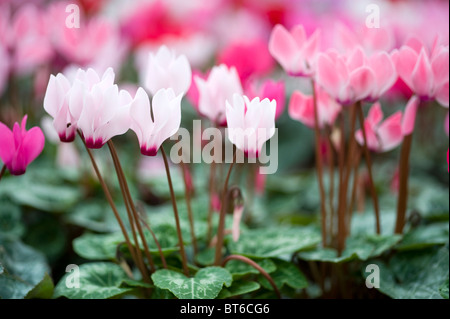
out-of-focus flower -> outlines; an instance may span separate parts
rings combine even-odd
[[[176,95],[185,94],[191,86],[192,74],[191,68],[186,56],[182,55],[177,57],[173,51],[169,50],[166,46],[162,46],[158,51],[156,55],[150,52],[147,68],[147,73],[145,77],[145,87],[153,96],[161,89],[165,89],[172,88]]]
[[[395,64],[400,77],[411,89],[411,90],[423,100],[430,100],[435,99],[445,107],[449,106],[449,46],[435,46],[431,53],[416,39],[412,39],[399,50],[392,52],[392,58]]]
[[[361,48],[357,48],[349,55],[340,55],[334,51],[330,51],[327,53],[319,53],[317,61],[317,83],[321,85],[324,89],[342,105],[348,105],[358,101],[367,100],[372,102],[376,101],[387,91],[393,86],[398,77],[393,63],[390,56],[384,52],[378,52],[369,57],[365,54]]]
[[[245,96],[235,94],[231,104],[227,100],[226,113],[228,128],[228,137],[231,142],[248,157],[258,157],[266,141],[273,137],[275,133],[275,123],[276,101],[267,99],[261,100],[257,97],[251,101]]]
[[[243,94],[243,90],[241,84],[237,71],[234,67],[230,68],[224,65],[215,66],[211,71],[206,81],[198,77],[194,77],[199,91],[199,107],[198,109],[200,113],[208,118],[217,125],[226,125],[226,101],[232,101],[234,94]]]
[[[402,112],[398,112],[382,122],[384,116],[381,107],[380,103],[375,103],[370,110],[364,124],[367,138],[367,146],[371,151],[378,152],[388,152],[400,145],[403,139],[402,124]],[[364,145],[364,138],[362,130],[358,130],[355,134],[356,139],[360,145]]]
[[[294,91],[289,104],[289,114],[292,119],[299,121],[310,128],[315,128],[315,122],[314,97],[305,95],[298,91]],[[323,89],[316,85],[317,102],[318,112],[318,124],[319,128],[323,128],[327,125],[332,126],[343,107],[327,94]]]
[[[181,122],[181,104],[182,94],[177,96],[172,88],[159,90],[152,98],[152,108],[150,108],[150,101],[148,96],[142,88],[139,88],[135,98],[131,106],[130,112],[132,120],[131,128],[136,134],[140,144],[141,154],[148,156],[155,156],[164,141],[174,135],[179,129]],[[152,112],[154,118],[152,119]]]
[[[246,39],[229,44],[219,55],[218,60],[219,64],[224,64],[230,67],[235,67],[241,79],[242,83],[246,83],[247,80],[253,76],[257,77],[269,74],[274,69],[274,61],[268,50],[266,41],[258,39],[250,40],[252,39]]]
[[[276,100],[277,103],[276,118],[277,119],[282,115],[285,109],[286,99],[285,85],[283,81],[276,82],[270,79],[265,81],[258,87],[255,81],[248,85],[245,91],[246,95],[251,99],[258,97],[262,99]]]
[[[26,129],[27,116],[24,116],[20,126],[17,122],[15,122],[12,132],[7,126],[0,122],[0,158],[12,175],[21,175],[25,173],[28,165],[37,158],[44,148],[45,140],[42,130],[38,127],[34,127],[29,130]]]
[[[269,44],[269,50],[272,55],[289,75],[296,76],[313,76],[315,69],[315,62],[317,54],[319,50],[320,33],[318,30],[308,39],[303,26],[299,25],[293,28],[291,32],[287,31],[282,25],[277,25],[272,32]]]
[[[352,31],[346,26],[339,22],[336,27],[336,32],[337,46],[340,51],[349,53],[358,47],[361,46],[367,54],[371,54],[382,51],[387,52],[391,52],[395,45],[395,38],[392,30],[386,27],[374,28],[368,28],[366,27],[360,28],[356,31]]]

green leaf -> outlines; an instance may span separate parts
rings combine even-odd
[[[54,285],[53,281],[49,275],[47,274],[46,273],[42,281],[30,291],[29,291],[25,297],[25,299],[51,299],[53,295],[54,289]]]
[[[5,299],[21,299],[25,297],[27,293],[42,281],[46,273],[50,273],[50,268],[47,263],[45,256],[41,253],[24,244],[19,241],[0,237],[0,261],[2,270],[0,273],[0,298]]]
[[[378,261],[372,262],[380,267],[380,291],[389,296],[396,299],[442,299],[442,288],[447,283],[449,276],[449,252],[448,247],[444,247],[440,248],[434,247],[435,248],[416,251],[407,251],[398,253],[390,260],[388,265]]]
[[[116,297],[126,293],[132,291],[132,288],[120,288],[123,281],[127,279],[127,275],[121,267],[113,263],[108,263],[92,263],[84,264],[79,267],[79,272],[75,270],[64,275],[55,288],[54,298],[62,297],[63,296],[72,299],[106,299]],[[79,274],[79,288],[76,285],[76,276]]]
[[[222,289],[222,290],[217,298],[220,299],[224,299],[247,294],[258,290],[261,286],[257,282],[251,281],[245,281],[239,280],[241,281],[233,281],[233,283],[231,287]]]
[[[220,267],[206,267],[197,272],[194,278],[189,278],[178,272],[170,270],[157,270],[152,276],[155,286],[156,286],[162,289],[166,289],[173,293],[178,299],[212,299],[216,298],[222,289],[223,285],[230,287],[232,283],[232,277],[228,270]]]
[[[20,238],[24,232],[24,227],[21,222],[21,218],[22,214],[20,208],[16,205],[14,205],[8,201],[0,200],[0,232],[1,236],[5,236],[16,238]]]
[[[231,260],[226,264],[225,268],[233,275],[233,279],[237,279],[250,274],[259,274],[259,271],[253,267],[241,261],[235,260]],[[260,266],[268,273],[272,273],[276,270],[276,266],[272,260],[268,259],[265,259],[257,262],[256,263]]]
[[[449,223],[432,224],[431,225],[421,226],[411,231],[405,235],[402,241],[395,247],[399,250],[408,250],[421,249],[436,245],[442,245],[446,244],[449,240]]]
[[[230,251],[234,254],[238,254],[253,258],[289,257],[296,252],[303,250],[312,248],[319,244],[322,239],[318,230],[309,227],[297,228],[279,227],[277,228],[259,229],[244,231],[238,242],[230,242],[229,247]]]
[[[342,263],[357,260],[363,261],[380,256],[382,254],[395,246],[401,239],[401,235],[368,235],[366,236],[357,236],[348,238],[345,249],[339,258],[336,250],[329,248],[318,248],[314,250],[299,253],[299,257],[304,260],[311,261],[317,261],[335,263]]]
[[[279,290],[285,285],[295,289],[303,289],[308,287],[308,283],[307,279],[303,273],[292,263],[277,259],[273,261],[276,266],[276,271],[270,274],[276,285]],[[260,275],[259,280],[263,287],[270,290],[273,290],[273,288],[270,284],[267,279]]]
[[[440,288],[440,292],[441,296],[445,299],[449,299],[449,280],[448,278]]]

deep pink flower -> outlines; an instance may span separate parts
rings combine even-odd
[[[258,157],[266,141],[273,137],[275,133],[275,123],[276,101],[267,99],[261,101],[258,97],[250,101],[246,96],[235,94],[231,104],[227,101],[226,115],[228,126],[228,137],[231,142],[248,157]]]
[[[411,88],[411,90],[423,100],[430,100],[435,99],[445,107],[449,107],[449,46],[435,45],[430,54],[423,44],[421,44],[419,40],[411,39],[408,43],[399,50],[392,52],[392,59],[394,62],[400,78]]]
[[[365,100],[373,102],[377,101],[381,96],[393,86],[398,77],[393,63],[390,56],[385,52],[378,52],[368,57],[360,47],[348,55],[341,55],[334,51],[330,51],[327,53],[319,53],[317,61],[317,83],[321,85],[324,89],[342,105],[348,105],[356,102]]]
[[[268,74],[274,69],[274,61],[267,48],[267,43],[259,39],[252,40],[246,39],[232,43],[228,46],[219,54],[218,63],[227,65],[229,67],[235,67],[239,74],[242,83],[244,83],[253,76],[263,76]]]
[[[384,117],[380,103],[375,103],[370,110],[364,124],[367,137],[367,145],[370,150],[376,152],[388,152],[400,145],[403,139],[402,124],[402,112],[397,112],[382,123]],[[364,138],[362,130],[358,130],[355,134],[356,139],[360,145],[364,145]]]
[[[299,121],[310,128],[315,128],[315,118],[314,101],[313,96],[308,96],[298,91],[294,91],[289,104],[289,114],[292,119]],[[343,107],[339,104],[322,89],[316,85],[319,128],[323,128],[327,125],[332,126]]]
[[[289,75],[296,76],[310,76],[314,74],[315,68],[315,62],[316,56],[319,50],[320,34],[318,30],[308,39],[303,26],[299,25],[293,28],[290,32],[280,25],[276,25],[272,32],[269,44],[269,50],[272,55]]]
[[[245,91],[247,96],[251,99],[258,97],[262,99],[276,100],[277,103],[276,118],[277,119],[282,115],[285,109],[286,99],[285,85],[283,81],[276,82],[270,79],[265,81],[258,87],[255,82],[250,83]]]
[[[0,122],[0,157],[4,164],[12,175],[21,175],[25,173],[28,165],[37,158],[44,148],[45,140],[42,130],[38,127],[34,127],[27,131],[26,128],[27,116],[25,116],[22,121],[21,125],[15,123],[12,132],[7,126]]]

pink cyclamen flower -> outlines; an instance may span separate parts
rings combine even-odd
[[[367,138],[367,145],[370,150],[376,152],[388,152],[400,145],[403,139],[402,124],[402,112],[398,112],[382,122],[384,116],[380,103],[375,103],[370,110],[364,124]],[[362,130],[358,130],[355,134],[356,139],[360,145],[364,145],[364,138]]]
[[[276,116],[276,120],[282,115],[285,109],[286,100],[285,91],[285,85],[283,81],[276,82],[269,79],[262,83],[259,87],[253,82],[249,85],[245,91],[247,96],[251,99],[258,97],[262,99],[276,100],[277,104]]]
[[[289,104],[289,114],[291,118],[298,121],[311,128],[315,128],[315,119],[314,100],[313,96],[308,96],[298,91],[294,91]],[[322,89],[316,84],[318,114],[318,124],[319,128],[323,128],[327,125],[332,126],[343,107],[332,98]]]
[[[206,81],[198,77],[194,77],[199,91],[199,105],[198,109],[199,113],[208,118],[217,125],[226,125],[226,101],[231,101],[234,94],[243,94],[242,86],[237,72],[234,67],[230,68],[224,65],[215,66],[211,71]]]
[[[417,112],[420,104],[420,100],[417,96],[413,96],[409,101],[405,109],[405,113],[403,119],[402,128],[402,132],[404,136],[407,136],[412,134],[414,130],[416,119]]]
[[[179,129],[181,122],[181,104],[182,94],[177,96],[172,88],[159,90],[152,98],[152,108],[150,108],[150,101],[146,92],[140,87],[131,106],[130,112],[132,120],[131,128],[136,134],[140,144],[141,154],[148,156],[156,156],[159,149],[164,141],[174,135]],[[152,109],[154,118],[152,120],[151,111]]]
[[[145,87],[153,96],[161,89],[165,89],[172,88],[176,95],[185,95],[191,86],[192,74],[190,65],[185,55],[181,55],[177,57],[173,51],[169,50],[166,46],[162,46],[155,55],[150,52],[145,81]]]
[[[273,137],[275,133],[275,123],[276,101],[267,99],[261,100],[257,97],[251,101],[245,96],[235,94],[231,104],[227,101],[227,105],[226,114],[228,126],[228,137],[231,142],[248,157],[258,157],[266,141]]]
[[[21,175],[25,173],[28,165],[37,158],[44,148],[45,140],[42,130],[38,127],[34,127],[27,131],[26,128],[27,116],[25,116],[22,121],[21,125],[15,122],[12,132],[7,126],[0,122],[0,157],[6,167],[12,175]]]
[[[305,30],[301,25],[294,27],[290,32],[280,25],[276,25],[272,32],[269,43],[269,50],[272,55],[289,75],[296,76],[313,76],[315,69],[315,61],[318,51],[319,53],[320,35],[320,31],[317,31],[308,39]]]
[[[430,100],[435,99],[445,107],[449,107],[449,46],[435,46],[430,54],[424,46],[417,41],[411,41],[399,50],[392,52],[392,58],[396,66],[400,78],[408,85],[411,90],[423,100]]]
[[[369,57],[364,52],[359,46],[350,55],[340,55],[335,51],[330,51],[327,53],[319,53],[317,60],[317,83],[321,85],[324,89],[342,105],[349,105],[359,101],[365,100],[373,102],[377,100],[394,85],[398,77],[393,63],[390,56],[385,52],[378,52]]]
[[[87,147],[97,149],[102,147],[108,140],[117,135],[121,135],[125,133],[129,130],[131,122],[130,113],[130,107],[133,100],[130,94],[124,90],[119,90],[118,86],[114,84],[114,80],[115,76],[113,71],[110,67],[100,78],[96,72],[91,69],[86,72],[80,70],[78,73],[71,90],[69,104],[70,114],[77,119],[77,125],[86,141]]]

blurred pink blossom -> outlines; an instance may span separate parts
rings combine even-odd
[[[246,95],[251,99],[258,97],[262,100],[263,99],[276,100],[277,104],[277,108],[275,118],[278,119],[283,113],[285,109],[286,99],[285,85],[283,81],[276,82],[270,79],[264,81],[258,86],[256,81],[249,83],[245,91]]]
[[[26,114],[20,125],[16,121],[12,131],[7,126],[0,122],[0,158],[12,175],[21,175],[25,173],[28,165],[38,157],[44,148],[45,140],[42,130],[38,127],[34,127],[29,130],[26,130],[27,116]]]

